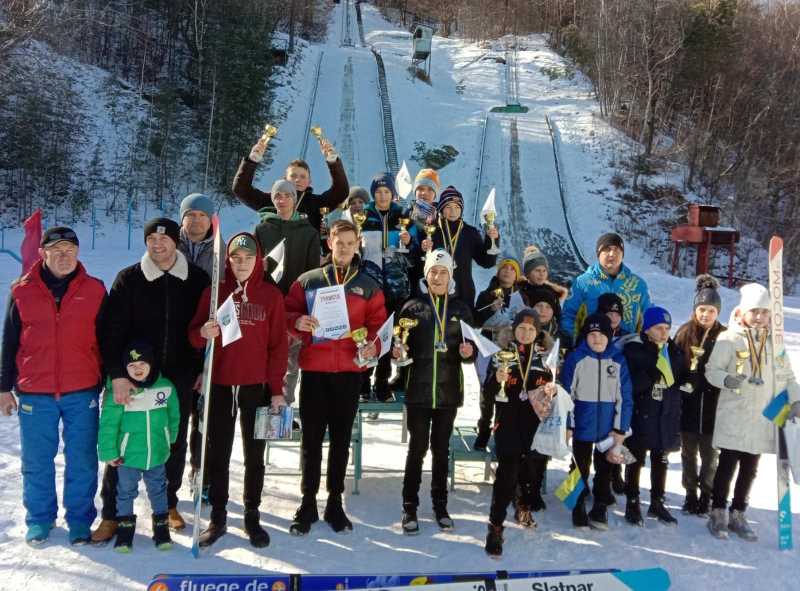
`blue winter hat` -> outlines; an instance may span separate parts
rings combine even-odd
[[[397,195],[394,179],[389,172],[383,172],[377,173],[373,176],[370,192],[372,199],[374,200],[377,189],[381,187],[386,187],[391,191],[393,198]]]
[[[649,308],[644,312],[643,317],[642,331],[646,331],[659,324],[667,324],[671,327],[672,323],[671,316],[667,310],[660,307],[655,306]]]
[[[189,211],[194,210],[200,211],[206,214],[211,220],[215,212],[215,206],[213,201],[208,197],[199,193],[194,193],[184,198],[181,203],[180,208],[180,216],[181,221]]]

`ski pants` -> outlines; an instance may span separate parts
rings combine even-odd
[[[589,492],[589,479],[593,460],[595,470],[594,485],[595,489],[594,500],[595,504],[609,505],[610,499],[601,493],[610,494],[611,479],[614,465],[607,460],[604,453],[599,451],[593,442],[573,440],[573,455],[585,486],[579,498],[579,502],[583,503]]]
[[[448,491],[447,482],[449,464],[450,440],[458,408],[444,408],[438,409],[415,407],[407,407],[407,422],[409,438],[402,493],[403,504],[419,505],[419,494],[424,459],[430,449],[432,456],[431,498],[435,502],[447,502]]]
[[[518,457],[504,457],[498,458],[495,480],[493,484],[489,520],[492,525],[502,526],[507,516],[507,508],[518,493],[518,505],[530,506],[532,501],[531,496],[533,491],[531,483],[534,479],[534,463],[529,455]],[[547,464],[537,460],[536,464]]]
[[[713,485],[712,509],[726,508],[731,485],[738,465],[738,473],[734,489],[734,494],[730,510],[746,511],[750,492],[756,477],[760,455],[756,455],[733,450],[721,449],[719,456],[719,465],[716,472]]]

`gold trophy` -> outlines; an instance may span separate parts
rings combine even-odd
[[[322,134],[322,127],[318,125],[314,125],[310,129],[311,134],[315,136],[320,144],[325,141],[325,139]],[[325,158],[333,158],[333,159],[337,158],[336,154],[333,152]]]
[[[367,328],[360,328],[351,332],[351,338],[355,341],[358,351],[357,357],[353,359],[354,363],[359,367],[374,367],[377,363],[377,359],[373,365],[369,364],[373,361],[370,359],[365,359],[362,355],[362,351],[365,346],[368,332]]]
[[[690,347],[693,357],[690,362],[690,373],[695,374],[697,373],[700,358],[705,354],[705,350],[702,347],[692,346]],[[680,388],[684,391],[690,393],[693,391],[694,387],[690,382],[687,382]]]
[[[736,364],[736,375],[743,375],[743,371],[745,360],[749,358],[750,354],[748,350],[736,350],[736,355],[737,359]],[[730,389],[731,393],[740,394],[740,387]]]
[[[491,292],[494,297],[499,300],[504,300],[504,292],[502,288],[497,288]]]
[[[409,335],[409,331],[418,324],[418,319],[400,318],[398,326],[393,328],[394,346],[399,348],[401,352],[399,359],[392,359],[392,364],[396,366],[401,367],[411,364],[413,360],[409,358],[404,346],[407,342]]]
[[[436,231],[438,229],[436,225],[426,224],[424,227],[424,231],[428,240],[432,240],[433,235]],[[423,260],[424,260],[428,252],[423,252],[423,257],[422,255]]]
[[[495,229],[494,222],[496,218],[496,213],[491,211],[484,214],[484,218],[488,225],[487,230]],[[492,255],[496,255],[500,254],[501,250],[497,247],[495,242],[493,238],[491,240],[491,248],[487,252],[487,254]]]
[[[403,232],[407,232],[408,227],[412,221],[408,218],[399,218],[398,228]],[[399,247],[397,248],[397,252],[402,253],[408,253],[409,249],[401,243]]]
[[[367,218],[367,215],[363,213],[354,213],[352,217],[357,226],[358,230],[358,236],[360,237],[362,233],[362,226],[365,222]]]
[[[509,367],[509,363],[513,361],[516,357],[516,353],[511,351],[499,351],[494,354],[502,364],[502,368],[507,374]],[[499,391],[495,398],[496,402],[507,402],[508,400],[505,390],[506,381],[502,382]]]
[[[327,217],[330,211],[328,207],[321,207],[319,210],[322,217],[320,225],[320,230],[321,238],[325,239],[329,237],[328,232]]]
[[[662,372],[658,381],[655,383],[651,394],[653,399],[659,401],[663,400],[663,391],[668,387],[664,376]],[[659,358],[662,354],[664,346],[665,348],[665,343],[657,343]]]
[[[277,133],[278,129],[274,126],[268,124],[264,126],[265,132],[259,140],[264,141],[264,150],[260,153],[255,149],[251,151],[251,160],[258,161],[263,157],[263,153],[266,151],[267,145],[270,141]],[[253,155],[257,155],[257,158],[252,158]]]
[[[337,205],[337,209],[342,213],[344,213],[347,208],[347,206],[346,202],[343,202]]]

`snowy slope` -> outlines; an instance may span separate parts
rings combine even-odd
[[[353,535],[337,536],[322,522],[305,538],[290,537],[286,530],[300,499],[297,448],[273,450],[262,503],[263,519],[273,540],[268,550],[254,551],[247,543],[242,530],[242,462],[240,441],[233,448],[228,535],[196,562],[189,552],[191,530],[175,536],[176,548],[168,553],[157,553],[150,542],[149,507],[143,490],[135,506],[141,522],[132,556],[117,555],[112,548],[70,548],[62,518],[47,545],[32,549],[24,544],[25,523],[21,503],[19,432],[16,419],[0,418],[0,565],[7,588],[95,589],[140,589],[158,572],[250,573],[265,571],[326,573],[507,570],[566,568],[641,568],[660,566],[669,571],[676,589],[737,589],[794,588],[799,570],[795,554],[778,554],[774,457],[763,457],[749,513],[762,540],[752,545],[734,538],[725,544],[711,539],[701,519],[679,516],[679,528],[668,528],[648,520],[645,530],[628,526],[618,511],[611,516],[611,532],[575,533],[569,515],[551,492],[566,477],[567,461],[557,460],[550,463],[548,510],[538,516],[539,532],[525,532],[513,524],[507,528],[505,557],[500,563],[489,560],[482,549],[491,494],[490,486],[482,482],[482,466],[457,466],[458,485],[449,502],[458,530],[448,535],[437,531],[423,499],[421,533],[414,539],[399,534],[402,473],[366,474],[360,484],[360,496],[346,495],[347,510],[356,527]],[[406,70],[410,62],[410,35],[383,20],[371,6],[362,5],[366,40],[379,48],[386,63],[400,160],[409,160],[416,140],[432,146],[448,143],[461,152],[455,162],[441,171],[443,185],[456,184],[465,194],[468,212],[485,197],[491,185],[497,187],[504,235],[515,221],[547,250],[551,245],[542,234],[547,228],[563,237],[565,231],[552,170],[552,153],[542,120],[548,114],[562,129],[565,158],[573,181],[597,164],[602,155],[587,148],[582,123],[601,129],[603,124],[591,118],[593,104],[584,88],[560,79],[551,83],[537,71],[561,60],[543,47],[521,53],[520,99],[532,109],[526,116],[492,115],[484,163],[484,182],[475,197],[482,125],[487,110],[504,102],[503,69],[497,62],[477,60],[487,50],[456,40],[434,39],[433,87],[412,78]],[[318,55],[324,50],[322,78],[313,118],[340,150],[349,172],[357,165],[350,183],[368,185],[372,173],[385,168],[373,59],[367,48],[339,48],[340,29],[333,25],[327,44],[302,49],[305,76],[280,96],[291,108],[273,147],[274,164],[259,176],[262,188],[283,174],[282,165],[299,155],[310,103],[312,75]],[[77,230],[85,242],[80,256],[90,272],[110,284],[119,269],[138,260],[142,253],[141,230],[134,230],[132,251],[125,250],[125,227],[111,227],[91,251],[90,228],[81,224]],[[691,311],[692,281],[663,274],[642,251],[629,247],[625,262],[648,281],[654,301],[669,308],[677,322],[686,322]],[[570,220],[583,253],[591,261],[596,235],[611,227],[606,220],[606,204],[575,183],[569,195]],[[406,451],[397,425],[365,426],[364,468],[402,471]],[[510,126],[516,117],[519,141],[521,201],[511,208]],[[789,298],[786,303],[790,350],[795,367],[800,367],[800,298]],[[225,208],[220,212],[225,236],[252,227],[256,216],[244,207]],[[473,426],[478,416],[476,377],[467,369],[467,399],[456,423]],[[668,479],[668,502],[675,508],[682,502],[679,454],[673,454]],[[0,254],[0,302],[18,271],[17,264]],[[326,188],[324,169],[312,137],[308,153],[317,188]],[[736,302],[737,292],[723,290],[725,317]],[[191,506],[188,488],[183,487],[179,509],[188,516]],[[21,234],[9,231],[6,245],[18,250]],[[475,272],[478,286],[484,286],[493,271]],[[520,238],[516,236],[502,245],[516,254]],[[335,6],[332,19],[341,24],[342,5]],[[58,456],[60,490],[64,456]],[[422,499],[430,482],[423,477]],[[413,174],[420,168],[408,162]],[[793,531],[800,540],[800,524]]]

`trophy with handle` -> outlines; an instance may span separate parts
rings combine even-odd
[[[695,346],[690,347],[693,357],[690,362],[690,374],[696,374],[698,369],[700,358],[705,354],[705,350],[701,347]],[[680,388],[684,391],[689,393],[693,392],[694,386],[688,381]]]
[[[427,224],[424,227],[424,231],[426,235],[426,239],[431,240],[437,229],[437,225]],[[423,252],[422,257],[423,261],[426,257],[427,253]]]
[[[484,218],[487,223],[487,231],[495,228],[494,223],[495,218],[496,220],[496,212],[490,211],[484,212]],[[500,254],[501,250],[497,246],[493,237],[491,240],[491,248],[487,252],[487,254],[492,255],[496,255]]]
[[[322,239],[326,239],[329,237],[328,230],[327,217],[330,211],[328,207],[321,207],[319,210],[321,215],[320,234]]]
[[[319,125],[315,125],[310,128],[311,134],[315,136],[320,144],[320,145],[327,139],[323,137],[322,127]],[[339,157],[334,151],[326,157],[330,159],[334,160]]]
[[[356,365],[361,368],[368,366],[370,360],[363,358],[362,351],[366,344],[368,332],[367,328],[363,327],[351,332],[351,337],[355,342],[358,351],[357,356],[353,360]]]
[[[360,212],[352,215],[353,220],[356,224],[358,229],[358,236],[360,237],[362,234],[362,226],[365,222],[367,218],[366,214]]]
[[[743,375],[743,371],[745,360],[749,358],[750,354],[748,350],[736,350],[736,355],[737,359],[736,364],[736,374],[740,376]],[[740,388],[737,387],[730,390],[733,393],[740,394]]]
[[[262,152],[257,149],[252,150],[250,154],[250,159],[256,162],[258,162],[263,158],[263,154],[266,150],[268,144],[272,138],[276,135],[278,130],[275,126],[268,124],[264,126],[264,133],[260,139],[260,140],[264,142],[264,147]]]
[[[502,364],[502,369],[507,373],[509,369],[509,365],[516,357],[516,353],[511,351],[499,351],[494,354]],[[496,402],[508,402],[508,398],[505,391],[506,382],[504,380],[501,384],[500,389],[495,399]]]
[[[403,232],[407,232],[411,221],[409,218],[400,218],[398,222],[398,228]],[[401,242],[398,248],[397,247],[397,252],[402,253],[409,253],[409,249],[404,245]]]
[[[403,367],[410,364],[414,361],[409,357],[404,345],[406,345],[409,335],[410,330],[418,325],[418,320],[407,318],[399,318],[399,326],[393,328],[394,346],[400,350],[400,359],[392,359],[392,364],[398,367]]]

